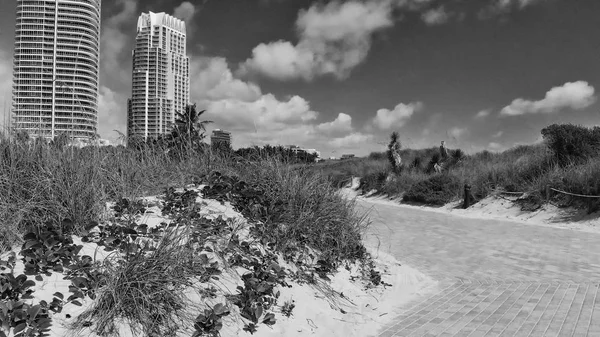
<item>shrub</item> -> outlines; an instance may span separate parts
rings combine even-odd
[[[461,149],[457,149],[453,151],[451,155],[453,160],[457,162],[465,158],[465,154]]]
[[[202,191],[204,195],[217,193],[229,199],[236,208],[251,221],[257,222],[255,235],[275,244],[274,248],[281,252],[296,252],[303,247],[311,247],[324,253],[323,259],[335,264],[341,260],[361,258],[365,252],[361,239],[361,235],[368,224],[363,217],[357,215],[353,201],[345,200],[328,182],[328,178],[318,171],[308,170],[296,170],[275,160],[267,160],[260,162],[242,163],[236,167],[237,175],[244,181],[229,176],[221,175],[216,182],[209,178],[209,186]],[[252,188],[242,188],[242,184]]]
[[[423,161],[421,157],[415,157],[411,163],[410,166],[410,168],[417,171],[421,171],[422,169],[422,163]]]
[[[403,197],[403,201],[416,202],[434,205],[443,205],[453,200],[457,195],[460,188],[460,184],[458,179],[451,175],[442,174],[433,176],[426,180],[417,183],[410,187],[410,188]]]
[[[548,146],[552,151],[559,164],[563,166],[573,162],[580,163],[590,158],[596,157],[600,152],[600,127],[595,127],[592,129],[586,127],[570,124],[554,124],[545,128],[541,131],[542,135]]]
[[[371,152],[368,157],[368,159],[373,160],[378,160],[378,161],[387,159],[387,153],[385,152]]]
[[[359,189],[365,193],[369,192],[373,190],[380,191],[385,183],[389,173],[382,171],[378,172],[374,172],[367,175],[361,178]]]

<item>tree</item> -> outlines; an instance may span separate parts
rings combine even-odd
[[[396,174],[400,173],[402,163],[401,160],[400,153],[401,147],[401,143],[399,139],[399,135],[397,132],[393,132],[390,136],[390,142],[388,146],[387,156],[392,168],[392,172]]]
[[[212,123],[212,121],[200,121],[201,115],[206,112],[206,110],[198,111],[196,105],[196,104],[186,106],[185,112],[176,112],[176,119],[175,124],[171,133],[171,140],[180,145],[186,144],[190,146],[190,147],[203,141],[205,137],[206,125]]]

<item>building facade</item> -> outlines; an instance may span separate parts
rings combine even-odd
[[[17,7],[15,45],[13,65],[12,119],[11,124],[14,131],[26,131],[31,137],[42,137],[52,139],[60,133],[66,133],[73,138],[87,139],[96,137],[98,120],[99,54],[100,44],[101,0],[16,0]]]
[[[212,131],[211,138],[211,145],[214,147],[223,147],[230,148],[232,139],[231,138],[231,132],[219,129],[216,129]]]
[[[186,53],[186,28],[184,22],[167,14],[150,12],[141,14],[138,20],[137,33],[133,54],[132,98],[128,103],[128,137],[155,138],[170,132],[175,121],[176,112],[184,112],[186,107],[189,103],[190,90],[189,69],[189,59]]]

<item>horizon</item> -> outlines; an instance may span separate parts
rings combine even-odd
[[[188,54],[190,58],[191,103],[208,112],[202,116],[215,122],[206,130],[223,129],[231,132],[234,148],[291,144],[320,151],[323,158],[349,153],[361,156],[385,150],[390,133],[397,130],[405,148],[421,149],[435,147],[444,139],[449,148],[460,148],[469,154],[483,150],[500,151],[519,145],[539,143],[541,129],[553,123],[570,123],[588,126],[599,126],[595,86],[600,82],[600,44],[596,43],[594,33],[600,26],[595,14],[600,12],[600,3],[592,0],[580,0],[577,5],[565,0],[375,0],[357,1],[270,0],[232,1],[103,0],[102,5],[102,26],[98,129],[100,136],[114,142],[126,128],[127,99],[131,94],[131,54],[138,17],[146,12],[167,13],[186,22]],[[10,104],[15,12],[15,2],[5,0],[0,6],[0,103],[3,107],[1,121],[5,119],[4,108]]]

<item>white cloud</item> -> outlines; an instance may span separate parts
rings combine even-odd
[[[371,47],[373,33],[377,32],[393,26],[392,11],[393,7],[391,1],[361,1],[353,0],[345,2],[334,1],[326,4],[318,3],[305,10],[301,10],[296,22],[296,27],[299,37],[299,42],[295,45],[286,41],[281,41],[259,44],[252,52],[252,57],[241,64],[239,70],[240,74],[259,74],[280,80],[298,79],[311,80],[318,75],[333,75],[339,79],[346,78],[355,67],[364,62]]]
[[[452,138],[455,139],[459,139],[466,135],[468,131],[466,128],[454,127],[447,131],[447,135]]]
[[[383,109],[378,110],[374,119],[373,124],[378,128],[382,130],[387,130],[395,128],[399,128],[405,125],[415,112],[420,110],[424,106],[420,101],[415,103],[405,104],[401,103],[396,106],[393,110]]]
[[[488,150],[495,151],[500,151],[504,149],[504,146],[499,143],[495,142],[490,142],[487,147]]]
[[[480,19],[486,19],[494,16],[508,13],[513,11],[520,10],[530,6],[539,3],[546,2],[549,0],[495,0],[490,4],[485,7],[478,15]]]
[[[124,52],[131,53],[132,47],[131,41],[129,35],[122,29],[122,25],[131,22],[137,14],[137,0],[116,0],[116,4],[120,7],[120,11],[111,17],[106,18],[102,26],[101,47],[101,64],[104,80],[116,80],[127,83],[131,75],[127,72],[123,71],[123,65],[120,58]]]
[[[101,136],[113,140],[117,138],[113,130],[118,130],[122,132],[126,132],[126,105],[128,93],[115,89],[117,87],[129,87],[131,84],[130,70],[128,66],[124,66],[121,58],[125,53],[131,54],[131,43],[129,35],[122,29],[122,26],[134,20],[137,13],[138,0],[116,0],[116,5],[121,9],[116,14],[110,17],[106,18],[103,24],[101,40],[101,56],[100,54],[102,72],[98,103],[98,130]]]
[[[447,12],[444,6],[441,6],[436,8],[428,10],[421,15],[422,19],[426,24],[431,25],[440,25],[448,22],[451,17],[451,13]]]
[[[247,102],[235,99],[226,99],[209,102],[206,106],[210,116],[218,117],[222,121],[231,127],[244,127],[256,125],[256,128],[268,131],[275,129],[284,129],[288,125],[312,121],[317,118],[317,113],[311,110],[308,101],[298,96],[294,96],[286,100],[281,101],[271,94],[267,94],[252,102]]]
[[[226,60],[222,58],[196,57],[191,60],[191,76],[192,102],[198,102],[199,108],[207,110],[206,119],[215,121],[215,127],[220,127],[233,131],[235,135],[234,142],[239,146],[283,143],[295,143],[309,139],[315,134],[315,126],[314,122],[318,116],[317,112],[312,110],[308,101],[298,96],[293,96],[282,99],[278,98],[272,94],[264,94],[258,85],[250,82],[240,80],[233,75]]]
[[[561,86],[550,89],[542,100],[533,101],[520,98],[513,101],[510,105],[503,108],[500,113],[501,116],[513,116],[526,114],[547,113],[554,113],[565,109],[578,110],[584,109],[590,106],[596,102],[595,89],[583,80],[576,82],[568,82]]]
[[[478,112],[475,116],[476,119],[483,119],[490,115],[491,111],[488,109],[484,110],[482,110]]]
[[[352,131],[352,118],[350,115],[343,113],[339,113],[335,120],[317,125],[316,128],[319,131],[327,135],[333,135],[347,133]]]
[[[105,86],[101,86],[99,94],[98,109],[98,118],[99,122],[98,129],[98,133],[104,137],[115,140],[119,135],[113,130],[116,130],[126,135],[127,124],[126,126],[126,98],[116,92]]]
[[[504,133],[503,131],[499,131],[493,135],[492,134],[492,138],[500,138]]]
[[[183,1],[179,6],[174,9],[174,13],[173,16],[182,20],[186,22],[187,23],[191,21],[191,20],[194,16],[196,12],[196,7],[191,3],[187,1]]]
[[[331,140],[330,143],[333,146],[339,148],[346,148],[353,147],[358,145],[362,145],[366,142],[369,142],[373,140],[373,136],[369,134],[357,133],[352,133],[352,134],[342,137]]]
[[[256,100],[262,96],[261,88],[254,83],[243,81],[234,77],[226,60],[220,57],[193,57],[190,62],[191,90],[193,100],[213,100],[234,99],[246,102],[251,102]]]

